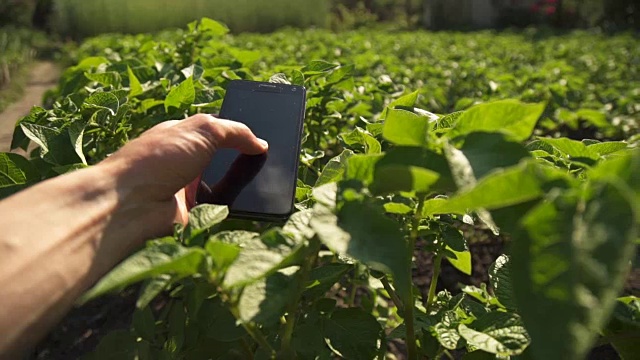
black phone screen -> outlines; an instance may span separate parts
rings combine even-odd
[[[227,205],[232,214],[245,213],[267,216],[282,217],[291,213],[293,209],[305,99],[304,88],[299,86],[242,81],[234,81],[229,84],[219,117],[244,123],[253,131],[256,136],[269,142],[269,151],[262,155],[242,155],[239,151],[230,149],[221,149],[217,151],[210,164],[203,173],[197,195],[197,202]]]

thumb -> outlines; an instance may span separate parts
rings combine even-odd
[[[209,115],[198,115],[189,120],[177,125],[181,130],[196,131],[203,135],[211,144],[215,150],[225,148],[235,149],[244,154],[251,155],[257,155],[266,152],[268,148],[268,143],[264,140],[257,137],[253,133],[245,124],[229,120],[219,119]]]

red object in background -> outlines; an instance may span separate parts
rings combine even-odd
[[[530,6],[530,11],[533,13],[541,13],[541,12],[548,16],[551,16],[555,14],[557,10],[557,0],[540,0]]]

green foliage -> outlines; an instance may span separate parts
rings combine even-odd
[[[601,333],[623,354],[633,354],[634,344],[624,340],[627,333],[637,331],[637,300],[617,298],[636,245],[640,215],[640,155],[634,123],[638,105],[636,68],[611,69],[606,64],[633,60],[639,55],[627,36],[589,42],[579,33],[565,38],[562,46],[573,50],[558,54],[556,39],[527,44],[523,35],[377,34],[371,43],[363,32],[350,34],[341,39],[324,32],[282,32],[267,36],[224,37],[227,28],[210,20],[190,24],[187,30],[125,37],[103,36],[89,40],[78,49],[78,63],[65,71],[58,89],[50,95],[51,109],[36,108],[17,125],[12,146],[26,148],[31,141],[39,147],[29,160],[4,153],[0,160],[0,190],[17,191],[31,183],[100,161],[154,124],[200,112],[218,113],[228,80],[236,78],[301,83],[308,89],[304,141],[296,194],[296,211],[284,226],[228,221],[226,207],[204,205],[191,210],[190,223],[168,237],[149,241],[146,247],[124,261],[86,293],[83,301],[143,281],[132,329],[106,336],[95,357],[186,358],[382,358],[390,340],[405,339],[409,358],[438,357],[454,349],[467,353],[468,358],[527,356],[539,359],[580,359]],[[442,258],[467,275],[473,270],[468,241],[459,228],[477,220],[497,232],[510,233],[511,249],[490,268],[491,289],[466,286],[459,295],[435,291]],[[415,292],[411,277],[413,250],[418,239],[434,257],[434,277],[427,297]],[[357,307],[353,298],[335,300],[336,287],[365,293]],[[165,289],[170,302],[161,312],[149,311],[149,303]],[[598,140],[569,137],[592,128]]]
[[[289,26],[302,27],[324,27],[329,19],[329,0],[275,0],[268,3],[257,0],[245,0],[238,2],[230,2],[222,0],[185,0],[178,2],[167,0],[138,0],[134,1],[116,0],[93,0],[88,2],[76,0],[54,0],[53,27],[59,33],[70,36],[81,37],[112,32],[139,33],[186,26],[188,22],[207,16],[226,23],[235,32],[249,31],[256,32],[272,31],[278,28]]]
[[[3,26],[7,25],[24,26],[30,26],[33,14],[36,6],[37,0],[5,0],[0,3],[0,24]]]
[[[0,28],[0,113],[11,102],[19,98],[23,87],[26,82],[26,72],[29,63],[34,59],[38,52],[38,48],[43,46],[46,42],[45,35],[29,29],[8,26]],[[2,26],[11,23],[2,19],[5,14],[2,8],[4,5],[0,4],[0,23]]]

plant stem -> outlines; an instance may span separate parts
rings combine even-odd
[[[447,356],[450,360],[455,360],[455,359],[449,351],[445,349],[443,352],[443,354]]]
[[[272,356],[275,355],[275,351],[264,335],[253,323],[247,323],[242,325],[249,334],[258,344],[262,347],[269,352]]]
[[[410,283],[409,282],[408,297],[403,301],[404,307],[404,316],[406,335],[407,356],[409,360],[417,360],[417,350],[415,334],[413,310],[414,306],[413,286],[411,273],[413,254],[415,243],[418,237],[419,231],[418,232],[422,211],[424,206],[425,196],[418,196],[418,206],[413,218],[411,231],[410,233],[407,252],[408,252],[408,267]]]
[[[244,336],[241,340],[242,347],[245,352],[247,356],[247,358],[251,358],[253,356],[253,352],[250,346],[245,337]]]
[[[403,313],[404,311],[404,307],[401,300],[398,296],[394,289],[391,286],[386,276],[385,276],[380,279],[385,290],[386,290],[395,306],[398,308],[398,313]]]
[[[349,307],[353,307],[354,303],[355,303],[355,299],[357,291],[357,285],[354,284],[352,287],[348,301],[348,303]]]
[[[307,279],[309,273],[316,261],[320,247],[319,242],[312,240],[312,244],[309,246],[313,248],[313,253],[300,269],[297,286],[296,295],[289,304],[287,309],[286,320],[283,330],[281,344],[281,353],[279,357],[288,358],[294,358],[295,354],[291,344],[298,307],[302,294],[304,291],[304,285]]]
[[[243,321],[242,325],[245,330],[253,339],[259,346],[263,348],[269,352],[271,356],[275,356],[275,351],[264,335],[261,330],[256,327],[254,323],[244,323]],[[234,305],[229,307],[229,309],[234,317],[237,319],[240,319],[238,308]]]
[[[433,274],[432,277],[429,290],[427,303],[425,307],[428,315],[432,305],[435,299],[436,293],[436,288],[438,279],[440,272],[441,264],[443,256],[443,251],[439,251],[435,258]]]

